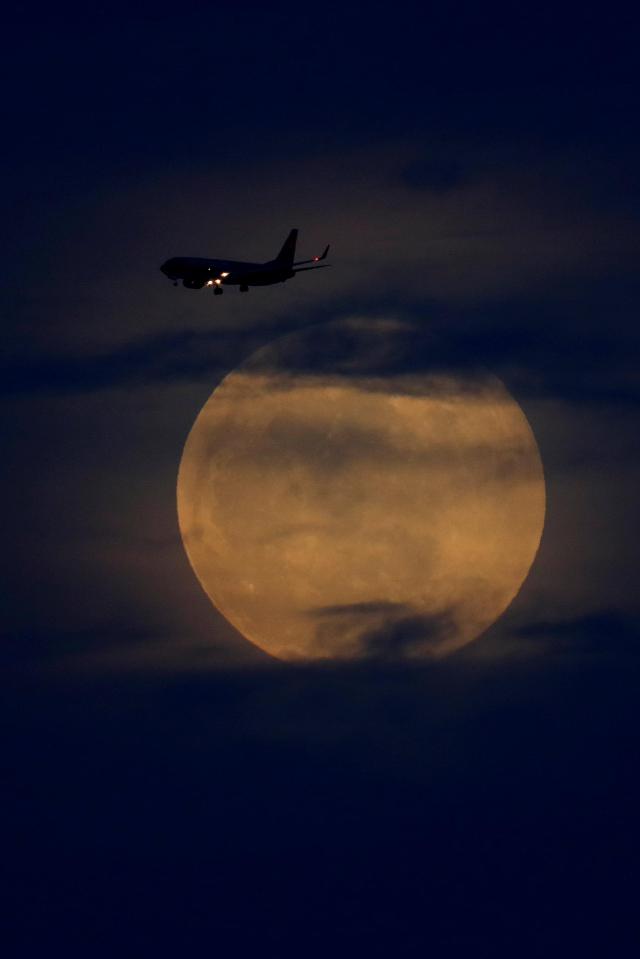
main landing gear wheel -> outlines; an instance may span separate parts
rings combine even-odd
[[[240,284],[239,291],[243,293],[249,291],[249,286],[245,284],[241,285]]]
[[[222,295],[224,291],[223,290],[220,286],[216,286],[214,289],[214,295]]]

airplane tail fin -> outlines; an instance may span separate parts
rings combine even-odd
[[[292,229],[284,243],[275,261],[279,264],[290,268],[293,264],[298,233],[298,229]]]

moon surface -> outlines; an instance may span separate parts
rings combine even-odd
[[[274,657],[290,660],[391,658],[420,659],[442,656],[474,640],[500,616],[518,592],[535,557],[544,525],[545,483],[538,446],[522,409],[499,380],[490,374],[461,371],[397,362],[400,326],[352,322],[292,334],[262,348],[223,380],[202,408],[187,439],[179,469],[177,495],[180,532],[192,567],[213,604],[246,638]]]

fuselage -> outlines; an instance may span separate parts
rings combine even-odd
[[[190,257],[175,257],[166,261],[160,268],[165,275],[175,282],[182,280],[184,285],[190,288],[197,289],[207,286],[236,285],[246,286],[253,285],[268,285],[282,282],[294,276],[295,272],[289,267],[274,261],[263,263],[254,263],[241,261]]]

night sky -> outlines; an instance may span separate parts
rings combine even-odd
[[[2,603],[3,855],[8,954],[269,955],[627,955],[638,948],[640,577],[640,409],[638,17],[607,7],[509,7],[382,4],[137,4],[136,9],[13,13],[3,22],[2,283],[3,588]],[[393,659],[310,666],[278,663],[247,642],[214,609],[189,568],[176,521],[176,475],[187,433],[215,386],[262,344],[314,324],[357,318],[411,330],[403,361],[418,376],[435,361],[499,375],[525,412],[539,443],[548,488],[543,542],[527,582],[507,613],[483,637],[446,659],[420,665]],[[299,257],[320,253],[330,241],[332,268],[244,294],[174,289],[158,268],[171,255],[269,260],[292,227],[300,228]],[[391,348],[379,372],[395,373]]]

